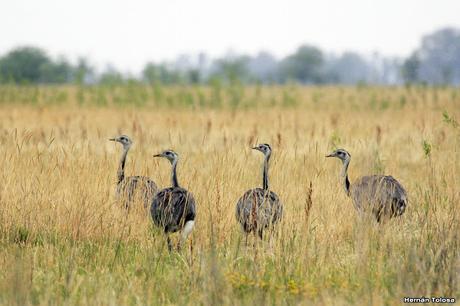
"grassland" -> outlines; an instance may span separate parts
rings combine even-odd
[[[0,91],[0,305],[82,305],[173,305],[258,305],[267,304],[340,305],[399,305],[404,296],[446,296],[460,299],[460,213],[460,89],[417,87],[395,88],[353,87],[221,87],[147,87],[134,84],[121,87],[58,87],[2,86]],[[126,173],[151,176],[161,187],[169,185],[170,165],[165,161],[152,158],[153,153],[173,147],[181,156],[178,172],[180,183],[195,194],[198,213],[196,226],[186,247],[180,252],[168,253],[162,234],[154,229],[147,213],[140,208],[127,214],[115,201],[116,170],[121,148],[107,139],[122,133],[130,135],[135,143],[128,157]],[[380,225],[357,217],[350,200],[344,193],[338,176],[340,161],[323,158],[334,147],[344,147],[351,152],[350,179],[369,173],[391,174],[401,181],[408,191],[410,207],[402,217]],[[261,185],[261,155],[249,149],[258,142],[271,142],[274,151],[270,169],[271,186],[285,204],[285,217],[272,241],[252,241],[247,248],[233,214],[236,201],[245,190]]]

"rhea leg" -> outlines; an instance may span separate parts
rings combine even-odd
[[[180,249],[182,244],[185,243],[185,242],[193,229],[194,225],[194,220],[190,220],[185,223],[185,224],[181,234],[181,240],[178,246],[178,249]]]
[[[259,229],[258,231],[258,235],[261,240],[263,240],[263,229]]]
[[[170,253],[173,249],[173,246],[170,238],[168,234],[166,234],[168,249]]]

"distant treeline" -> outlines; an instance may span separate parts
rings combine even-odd
[[[205,53],[195,56],[181,55],[174,62],[164,63],[147,62],[140,76],[135,77],[123,74],[114,68],[108,68],[98,73],[86,58],[80,58],[75,65],[64,58],[53,59],[49,57],[45,51],[34,47],[22,47],[14,49],[0,57],[0,83],[47,84],[75,83],[80,84],[122,84],[128,82],[141,82],[159,84],[205,84],[213,82],[251,84],[257,83],[270,84],[281,84],[292,82],[303,84],[391,84],[420,83],[440,85],[460,85],[460,29],[445,28],[423,37],[419,46],[408,58],[387,57],[376,54],[366,57],[353,52],[346,52],[340,55],[326,53],[317,47],[309,45],[300,46],[295,52],[280,60],[267,52],[262,52],[255,56],[237,55],[230,55],[217,59],[210,59]]]

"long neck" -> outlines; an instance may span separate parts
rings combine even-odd
[[[264,190],[268,190],[269,186],[268,173],[268,165],[270,157],[270,154],[267,154],[265,157],[263,167],[263,188]]]
[[[179,185],[177,177],[177,169],[176,171],[177,165],[177,160],[174,160],[172,163],[172,171],[171,178],[172,186],[175,187],[179,187]]]
[[[348,159],[343,162],[343,166],[342,170],[341,175],[344,181],[344,189],[347,195],[349,196],[350,194],[350,182],[348,176],[348,168],[350,161],[349,159]]]
[[[124,147],[123,150],[120,161],[119,166],[117,173],[118,179],[118,183],[119,183],[124,180],[125,174],[124,176],[124,171],[127,154],[130,148],[128,147]]]

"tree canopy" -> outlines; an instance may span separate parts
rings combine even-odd
[[[306,44],[301,46],[291,54],[279,59],[267,52],[261,52],[255,56],[231,54],[211,60],[202,52],[198,56],[180,55],[175,61],[159,63],[149,62],[145,66],[137,80],[150,84],[192,84],[213,82],[217,80],[226,84],[245,83],[278,83],[295,82],[303,84],[323,84],[327,83],[352,84],[364,83],[379,84],[421,83],[434,84],[460,84],[460,30],[453,28],[441,29],[423,37],[418,48],[406,58],[386,57],[375,54],[371,56],[364,56],[355,52],[348,51],[338,55],[326,53],[316,46]],[[127,82],[133,79],[132,75],[122,73],[109,64],[105,70],[99,71],[90,65],[88,59],[80,58],[72,65],[64,56],[53,60],[43,49],[27,46],[16,48],[0,57],[0,82],[29,83],[64,83],[91,84],[95,83],[114,84]]]

